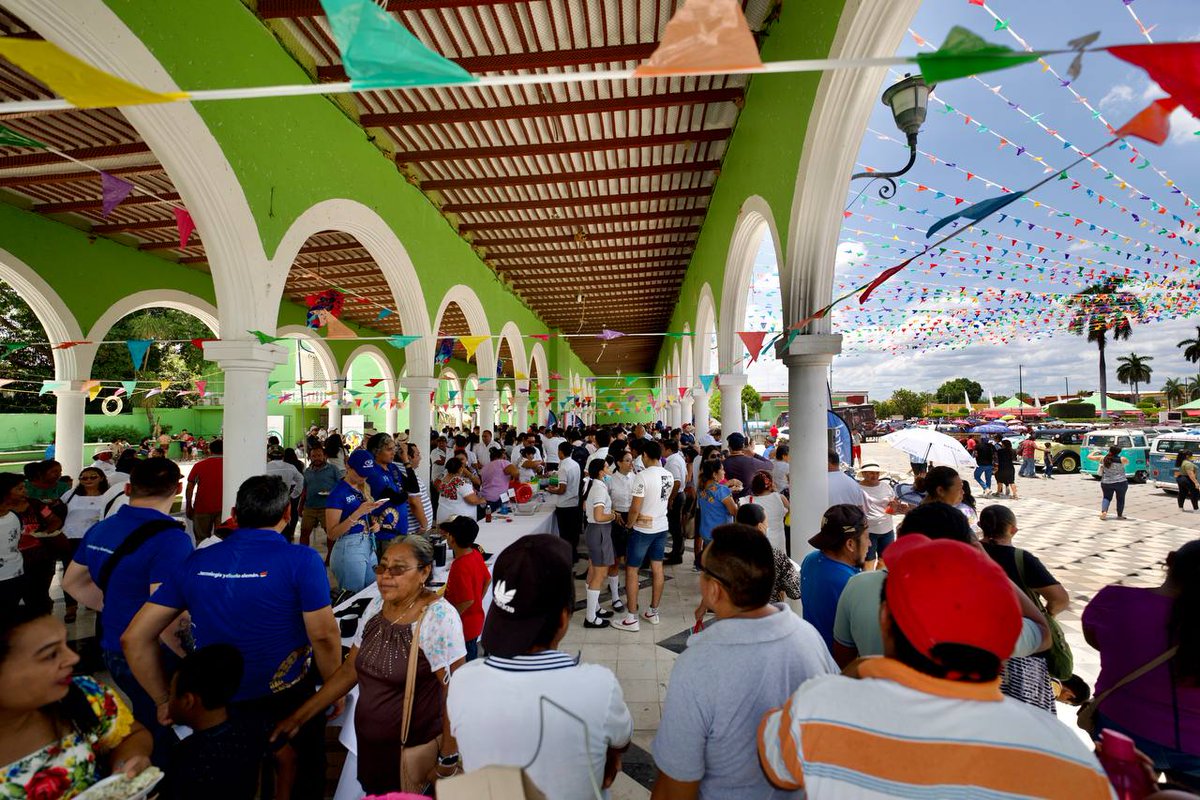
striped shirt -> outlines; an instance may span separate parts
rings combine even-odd
[[[998,680],[987,684],[970,684],[935,678],[912,669],[892,659],[880,658],[860,662],[860,681],[841,676],[819,676],[802,685],[782,707],[766,713],[759,728],[759,759],[770,781],[781,789],[806,789],[809,800],[898,797],[909,798],[969,797],[974,798],[1111,798],[1115,795],[1094,755],[1069,728],[1050,715],[1001,695]]]
[[[419,498],[424,511],[425,519],[430,527],[434,527],[434,518],[431,497],[425,480],[418,474],[417,479],[420,491]],[[419,519],[415,513],[409,513],[408,518],[408,534],[412,534],[421,532],[421,527]]]

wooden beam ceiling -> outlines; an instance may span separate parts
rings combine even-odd
[[[642,192],[631,192],[611,194],[599,194],[582,197],[539,199],[527,199],[512,201],[455,202],[442,204],[441,209],[446,214],[457,214],[479,212],[517,211],[531,209],[559,209],[569,207],[581,207],[602,206],[629,203],[650,202],[678,198],[707,198],[712,194],[713,186],[707,186],[673,189],[664,189]]]
[[[696,145],[703,143],[724,141],[732,135],[732,128],[713,128],[690,131],[683,131],[619,138],[608,138],[535,143],[523,145],[505,145],[494,147],[471,147],[397,152],[394,158],[399,164],[438,161],[475,161],[558,154],[597,152],[683,145]]]

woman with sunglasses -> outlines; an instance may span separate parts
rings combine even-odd
[[[358,778],[363,790],[370,795],[423,790],[434,775],[401,775],[401,749],[420,751],[429,765],[437,764],[436,775],[445,778],[457,770],[458,760],[445,709],[446,686],[452,673],[465,662],[466,650],[460,618],[451,604],[428,587],[433,571],[434,548],[426,536],[412,535],[391,544],[374,570],[380,594],[364,612],[364,622],[345,661],[318,693],[276,727],[271,739],[293,735],[309,720],[341,699],[357,684],[360,693],[354,709]],[[411,710],[406,709],[406,684],[410,658],[417,659]]]

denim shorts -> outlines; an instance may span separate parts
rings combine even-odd
[[[883,534],[869,534],[870,540],[870,546],[866,558],[869,561],[882,557],[885,549],[895,541],[896,535],[894,530]]]
[[[669,532],[649,533],[634,530],[630,532],[627,550],[627,567],[642,568],[647,560],[660,562],[664,560],[666,546],[669,536]]]
[[[355,593],[360,591],[374,581],[373,567],[377,564],[374,537],[369,534],[345,534],[335,541],[330,558],[330,565],[340,589]]]

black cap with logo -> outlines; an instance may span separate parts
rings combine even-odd
[[[550,534],[535,534],[522,537],[501,552],[493,568],[493,601],[486,618],[481,643],[488,654],[509,658],[528,652],[551,620],[558,620],[564,608],[573,610],[575,599],[571,546],[561,537]]]

